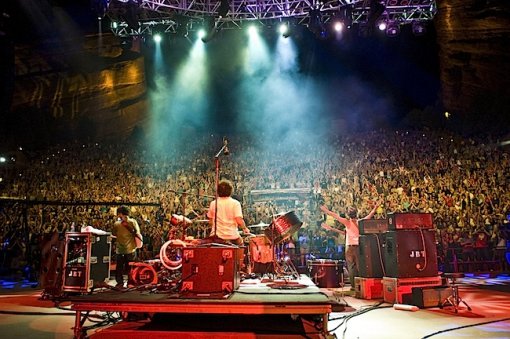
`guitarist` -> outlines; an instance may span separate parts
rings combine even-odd
[[[129,208],[125,206],[121,206],[117,208],[117,220],[114,224],[112,232],[112,235],[116,237],[116,261],[117,263],[115,276],[117,284],[116,283],[116,288],[124,288],[124,280],[123,275],[129,274],[129,262],[136,260],[136,250],[142,246],[142,237],[138,223],[134,218],[129,217]]]

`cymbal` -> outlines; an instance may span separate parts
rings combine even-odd
[[[249,228],[267,227],[270,225],[262,222],[258,223],[260,224],[256,224],[247,226]]]
[[[208,220],[203,220],[193,219],[193,222],[198,223],[207,223],[210,221]]]

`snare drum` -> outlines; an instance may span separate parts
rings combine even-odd
[[[343,283],[343,261],[334,260],[328,259],[317,259],[315,260],[309,260],[307,263],[308,269],[310,273],[311,278],[315,284],[322,288],[335,288],[340,287],[340,283]]]

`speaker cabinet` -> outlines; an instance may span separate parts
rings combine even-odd
[[[438,272],[437,255],[437,251],[434,231],[421,229],[423,230],[406,230],[388,231],[386,234],[384,252],[386,276],[397,278],[408,278],[437,276]]]
[[[449,297],[452,295],[452,288],[448,286],[437,286],[433,287],[412,287],[412,305],[418,306],[419,308],[438,307]]]
[[[360,235],[359,240],[359,263],[360,267],[358,269],[359,276],[365,278],[382,278],[384,274],[383,266],[385,261],[383,248],[385,240],[385,233],[375,233],[373,234]]]
[[[63,275],[63,291],[74,292],[90,292],[93,287],[104,284],[109,277],[110,269],[111,247],[111,235],[97,235],[86,232],[79,233],[75,231],[66,233]]]
[[[242,257],[243,249],[235,247],[228,248],[222,247],[197,247],[193,248],[184,248],[182,256],[182,278],[181,293],[203,297],[220,297],[233,291],[238,289],[240,282],[239,261]]]

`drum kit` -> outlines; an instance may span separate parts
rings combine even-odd
[[[270,224],[261,223],[248,226],[254,234],[249,235],[243,240],[247,244],[249,264],[249,273],[273,273],[279,275],[286,275],[299,276],[298,272],[289,257],[285,255],[284,249],[285,243],[290,237],[300,229],[302,223],[294,212],[294,211],[280,214],[276,216]]]
[[[248,274],[274,274],[278,276],[291,276],[300,277],[294,265],[283,249],[290,237],[300,229],[302,223],[293,211],[276,215],[270,224],[263,223],[247,226],[252,232],[244,237],[245,251],[245,266],[244,271]],[[165,281],[172,283],[182,267],[182,252],[187,247],[196,245],[195,242],[201,239],[180,239],[174,236],[162,245],[158,259],[136,264],[132,267],[130,279],[135,286],[150,284],[161,284]],[[173,226],[182,227],[181,232],[185,233],[186,228],[194,222],[184,217],[172,215]],[[206,221],[200,220],[200,225]]]

